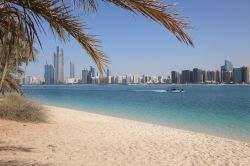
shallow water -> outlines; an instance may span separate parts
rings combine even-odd
[[[165,91],[170,85],[134,85],[128,86],[122,85],[81,85],[77,86],[24,86],[23,89],[26,95],[33,100],[49,105],[62,106],[107,115],[159,124],[182,129],[201,132],[218,136],[226,137],[250,142],[250,86],[236,85],[183,85],[185,93],[166,93]]]

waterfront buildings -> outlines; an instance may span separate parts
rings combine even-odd
[[[57,46],[56,54],[55,52],[54,55],[54,83],[57,84],[63,84],[64,82],[64,53],[62,47],[59,51],[59,46]]]
[[[90,70],[89,70],[87,78],[87,82],[88,84],[95,83],[94,81],[95,79],[95,67],[94,69],[91,65],[90,67]]]
[[[180,76],[179,72],[175,71],[172,71],[171,73],[172,83],[179,84],[180,82]]]
[[[225,64],[222,66],[221,67],[221,81],[224,83],[231,83],[232,81],[232,75],[233,67],[232,62],[231,62],[227,60],[225,60]]]
[[[106,77],[105,83],[107,84],[111,84],[111,79],[110,70],[108,69],[107,68]]]
[[[81,83],[81,79],[79,78],[69,78],[66,80],[66,84],[77,84]]]
[[[243,81],[243,73],[242,68],[233,68],[233,83],[242,83]]]
[[[201,69],[195,68],[193,70],[193,83],[194,83],[198,84],[203,83],[203,71]]]
[[[45,84],[54,84],[54,69],[53,65],[50,65],[46,64],[45,66],[45,70],[44,74]]]
[[[232,62],[231,62],[227,60],[225,60],[225,64],[222,66],[221,67],[221,71],[232,71],[233,69],[233,67]]]
[[[221,70],[204,70],[197,68],[190,70],[182,70],[180,74],[178,71],[172,71],[170,76],[165,77],[161,75],[158,76],[133,74],[132,75],[128,74],[120,75],[111,75],[110,69],[106,69],[106,76],[102,77],[99,76],[98,73],[95,73],[95,67],[90,66],[89,70],[87,69],[83,69],[81,75],[81,79],[75,78],[75,68],[74,64],[70,61],[70,77],[74,77],[64,81],[62,80],[58,83],[76,84],[74,83],[91,84],[171,84],[169,83],[176,84],[187,84],[191,83],[196,84],[206,84],[235,83],[240,84],[244,83],[246,84],[250,84],[250,68],[245,66],[238,68],[232,68],[232,62],[225,60],[225,65],[221,66]],[[46,64],[45,69],[44,75],[45,81],[36,81],[35,77],[26,77],[23,82],[25,84],[39,84],[37,83],[53,84],[53,78],[55,83],[55,77],[59,78],[60,72],[55,72],[57,67],[58,71],[63,69],[63,56],[59,57],[64,53],[59,53],[59,46],[57,49],[57,53],[55,53],[54,63],[56,67]],[[52,74],[54,69],[54,75]]]
[[[88,82],[88,77],[89,71],[87,69],[83,69],[85,70],[82,70],[82,82],[83,84],[87,84]]]
[[[44,83],[44,79],[43,78],[39,78],[31,76],[27,76],[23,78],[23,80],[22,84],[25,85],[39,85]]]
[[[181,82],[182,84],[191,83],[192,81],[191,77],[192,79],[192,71],[188,70],[183,70],[181,75],[182,77],[181,78]]]
[[[232,83],[232,73],[233,75],[232,71],[221,71],[221,82],[224,83]]]
[[[242,81],[245,83],[250,84],[250,67],[246,67],[244,65],[242,68]]]

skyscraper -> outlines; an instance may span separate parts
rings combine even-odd
[[[83,69],[85,70],[82,70],[82,82],[83,84],[87,84],[88,82],[88,77],[89,71],[87,69]]]
[[[233,83],[242,83],[243,79],[242,76],[243,78],[242,68],[233,68]]]
[[[54,80],[56,84],[59,84],[64,83],[64,53],[62,47],[60,51],[59,50],[59,46],[57,46],[57,50],[55,54],[54,52]]]
[[[250,81],[250,67],[242,67],[242,71],[243,77],[242,75],[243,78],[242,79],[244,83],[248,83],[249,85]]]
[[[70,78],[75,78],[75,67],[74,63],[70,62]]]
[[[227,60],[225,60],[225,64],[222,66],[221,67],[221,71],[232,71],[233,69],[233,67],[232,62],[231,62]]]
[[[221,72],[218,70],[214,71],[216,72],[216,82],[219,83],[222,81],[221,78]]]
[[[229,83],[232,81],[232,75],[233,67],[232,62],[231,62],[227,60],[225,60],[225,64],[222,66],[221,67],[221,78],[222,82]]]
[[[95,82],[93,82],[95,79],[95,67],[94,69],[91,65],[90,68],[87,78],[87,83],[90,84]]]
[[[191,76],[192,78],[191,71],[189,70],[183,70],[182,73],[181,83],[190,83],[191,81]]]
[[[201,69],[195,68],[193,70],[193,83],[203,83],[203,71]]]
[[[175,71],[172,71],[171,73],[172,83],[176,83],[174,84],[178,83],[176,84],[180,83],[180,76],[179,72]]]
[[[107,84],[111,84],[111,80],[110,71],[108,68],[106,74],[107,75],[106,78],[106,82]]]
[[[50,65],[46,64],[45,66],[45,70],[44,74],[45,84],[54,84],[54,69],[53,65]]]

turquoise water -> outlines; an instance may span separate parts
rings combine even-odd
[[[163,92],[169,85],[154,85],[150,86],[142,85],[127,86],[111,85],[86,85],[84,86],[24,86],[23,88],[26,95],[33,100],[50,105],[61,106],[107,115],[159,124],[177,128],[205,133],[250,142],[250,86],[243,86],[229,85],[223,86],[209,85],[183,85],[185,93],[169,93]]]

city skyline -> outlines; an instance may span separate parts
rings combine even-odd
[[[179,71],[171,70],[171,76],[155,75],[151,75],[145,74],[139,75],[138,73],[132,74],[112,75],[110,70],[111,69],[107,68],[105,73],[102,78],[96,71],[94,67],[90,66],[89,69],[83,68],[81,77],[73,77],[75,71],[74,69],[74,65],[70,60],[70,74],[68,78],[62,81],[52,81],[56,76],[53,65],[45,64],[44,78],[40,79],[30,76],[26,76],[23,80],[23,84],[152,84],[171,84],[169,83],[178,84],[187,84],[191,83],[198,84],[215,84],[219,83],[234,84],[239,84],[243,83],[250,84],[250,67],[244,65],[238,68],[233,67],[232,61],[225,60],[223,65],[220,66],[220,70],[212,70],[196,68],[196,67],[191,70],[186,70],[186,69]],[[54,63],[56,66],[58,59]],[[63,66],[65,64],[60,64]]]
[[[127,13],[119,9],[107,7],[100,3],[100,13],[92,16],[87,16],[83,18],[89,23],[90,28],[87,32],[98,35],[102,41],[102,45],[101,49],[106,52],[111,62],[108,66],[114,74],[138,72],[140,74],[147,73],[153,75],[158,74],[165,75],[169,74],[172,70],[177,70],[188,69],[194,67],[209,69],[214,70],[219,66],[224,59],[228,59],[234,62],[234,66],[250,65],[250,35],[249,31],[250,27],[250,22],[247,18],[250,13],[249,7],[250,1],[246,0],[242,0],[241,2],[224,0],[219,1],[213,0],[209,1],[179,0],[176,6],[180,11],[183,16],[189,16],[189,20],[195,28],[190,32],[195,44],[195,48],[192,48],[178,42],[170,33],[166,31],[159,25],[150,21],[139,15],[135,18],[133,14]],[[27,68],[27,75],[33,75],[39,77],[43,76],[43,69],[46,61],[51,62],[53,59],[53,54],[54,50],[57,45],[64,49],[65,61],[71,61],[75,62],[76,76],[81,77],[81,69],[87,66],[95,66],[93,62],[75,41],[71,39],[68,45],[58,42],[53,35],[49,34],[41,38],[41,42],[44,43],[44,49],[38,51],[38,60],[36,64],[32,65]],[[65,66],[65,73],[68,73],[69,68]],[[117,25],[113,29],[113,24]],[[112,15],[112,20],[109,19]]]

